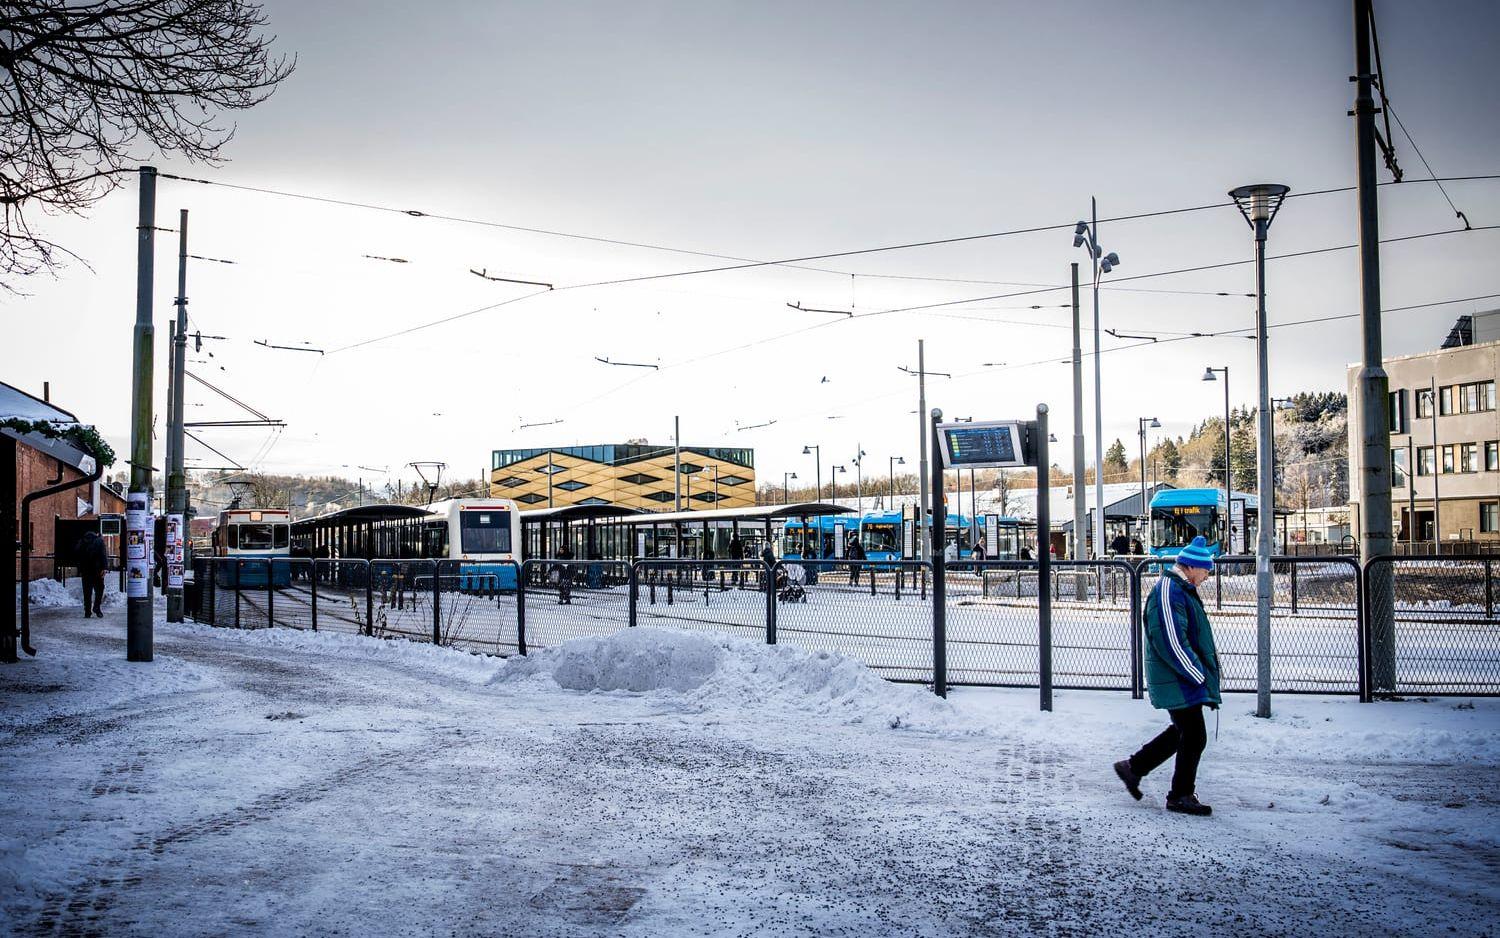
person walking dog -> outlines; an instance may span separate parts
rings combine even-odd
[[[1198,816],[1211,815],[1211,807],[1198,801],[1195,790],[1198,765],[1207,741],[1203,707],[1217,709],[1221,703],[1220,669],[1209,620],[1197,590],[1213,570],[1214,560],[1202,535],[1180,551],[1173,568],[1164,572],[1145,602],[1146,666],[1149,697],[1154,708],[1167,710],[1172,724],[1127,759],[1114,763],[1114,770],[1134,799],[1141,800],[1140,780],[1175,754],[1175,768],[1165,807],[1170,811]]]

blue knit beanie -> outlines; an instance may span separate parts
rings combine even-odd
[[[1185,567],[1213,570],[1215,563],[1204,536],[1199,535],[1192,542],[1181,550],[1176,557],[1176,563]]]

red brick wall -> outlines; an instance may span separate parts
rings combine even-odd
[[[88,500],[92,492],[87,485],[31,502],[31,558],[30,580],[51,575],[53,568],[51,556],[54,552],[54,521],[59,516],[66,519],[78,519],[77,498]],[[21,516],[21,501],[27,494],[47,487],[58,480],[59,463],[51,457],[19,441],[16,445],[17,497],[15,508],[18,524]],[[124,499],[101,486],[99,511],[106,513],[124,513]],[[84,478],[83,474],[71,467],[63,466],[63,481]],[[17,570],[20,574],[20,562],[18,558]]]

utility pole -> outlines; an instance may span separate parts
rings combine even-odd
[[[925,394],[925,361],[924,340],[918,339],[919,406],[918,411],[920,457],[919,476],[918,536],[915,540],[917,559],[924,560],[930,556],[930,546],[931,528],[928,520],[929,500],[928,457],[927,439],[930,432],[927,422],[928,418]]]
[[[187,336],[187,307],[186,284],[188,249],[188,210],[181,209],[179,221],[179,259],[176,321],[172,337],[172,353],[169,386],[170,425],[167,437],[168,452],[167,481],[166,568],[164,580],[166,588],[168,622],[182,622],[184,617],[183,579],[184,543],[186,538],[188,501],[184,465],[184,435],[185,360]]]
[[[138,263],[136,318],[133,331],[133,363],[130,485],[127,503],[126,559],[127,565],[127,660],[146,662],[153,660],[153,617],[148,536],[153,527],[150,504],[152,482],[153,362],[154,337],[153,312],[155,207],[157,171],[151,165],[139,168]]]
[[[1392,553],[1388,374],[1383,367],[1375,129],[1371,55],[1372,0],[1354,0],[1356,71],[1355,118],[1362,306],[1363,360],[1356,381],[1361,446],[1359,452],[1361,561],[1371,573],[1366,607],[1369,615],[1370,669],[1373,691],[1395,691],[1394,592],[1390,566],[1369,566],[1371,559]]]
[[[1085,500],[1084,495],[1086,486],[1083,414],[1083,385],[1078,265],[1075,261],[1071,266],[1072,292],[1072,313],[1073,423],[1074,428],[1073,441],[1073,545],[1072,558],[1076,560],[1088,556],[1084,546],[1087,542]]]
[[[1099,285],[1099,261],[1096,246],[1094,265],[1093,312],[1094,327],[1095,437],[1095,466],[1094,543],[1093,556],[1100,559],[1105,556],[1105,531],[1103,479],[1102,408],[1102,372],[1100,338]],[[1097,218],[1097,200],[1091,196],[1091,236],[1097,246],[1098,223]],[[1039,467],[1038,472],[1048,471],[1047,467]]]
[[[680,512],[682,508],[681,475],[680,417],[674,415],[674,510]]]

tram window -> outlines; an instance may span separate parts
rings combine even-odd
[[[490,554],[511,552],[511,517],[508,511],[485,512],[467,511],[460,514],[460,526],[462,549],[464,553]]]
[[[275,541],[273,533],[273,525],[266,523],[244,523],[234,526],[238,531],[238,548],[244,550],[271,550]]]
[[[289,525],[278,524],[274,526],[274,546],[279,549],[288,547],[290,534],[289,529]]]
[[[239,549],[239,536],[238,525],[231,524],[224,527],[225,535],[225,546],[230,549]]]
[[[436,523],[427,525],[424,534],[424,548],[423,555],[428,558],[445,558],[447,554],[447,523]]]

